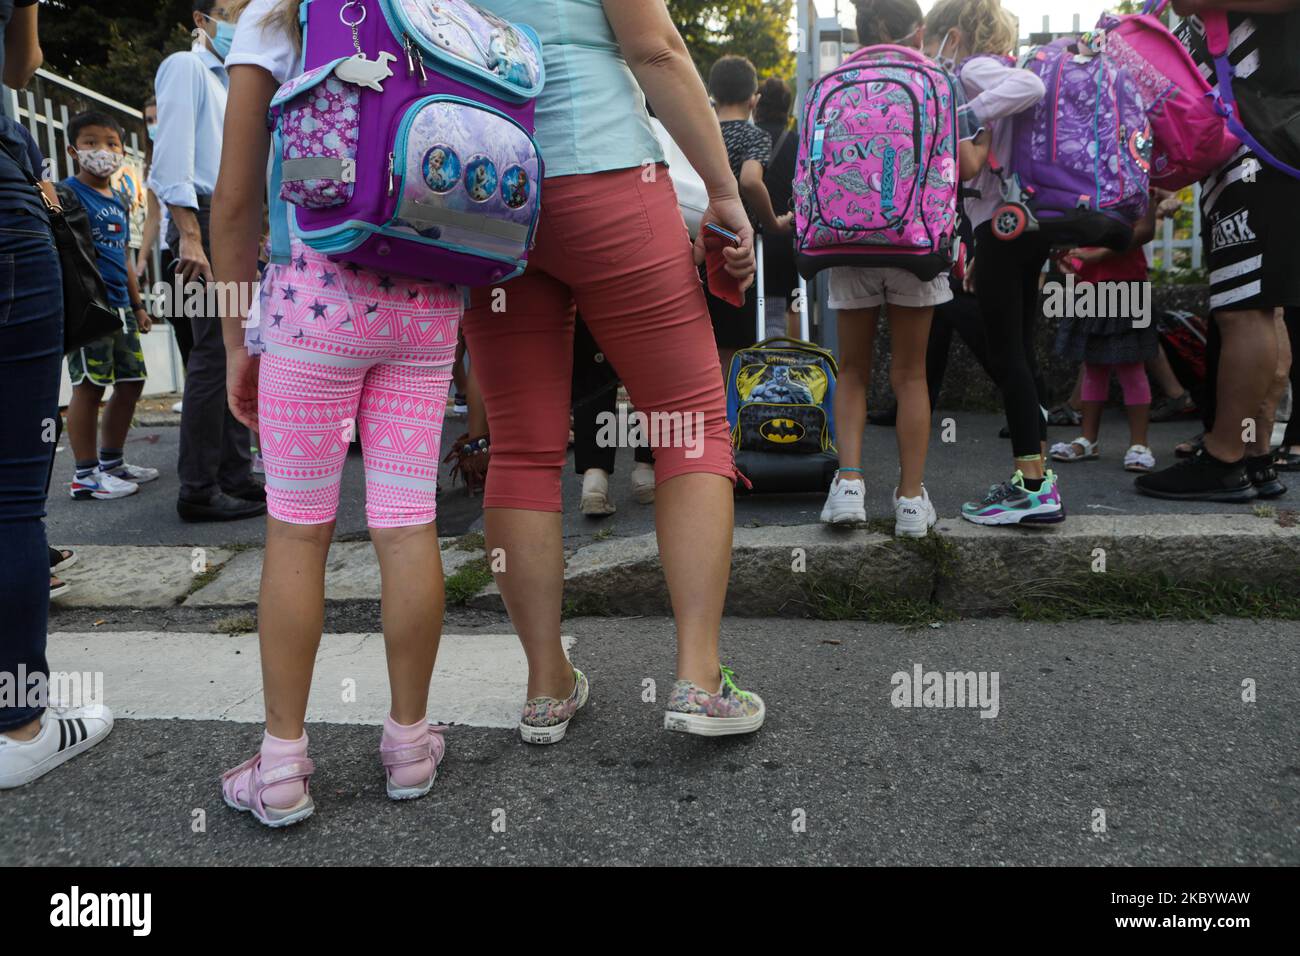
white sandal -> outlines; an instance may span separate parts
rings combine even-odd
[[[1049,454],[1053,460],[1063,462],[1070,462],[1094,459],[1099,457],[1100,442],[1092,443],[1082,435],[1068,443],[1059,442],[1050,447]],[[1082,448],[1082,453],[1077,452],[1075,446]]]
[[[1124,458],[1124,470],[1132,472],[1149,472],[1155,467],[1155,457],[1148,446],[1134,444],[1128,449]]]

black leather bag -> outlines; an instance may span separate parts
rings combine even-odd
[[[70,353],[123,327],[119,312],[109,306],[106,288],[97,265],[93,238],[88,215],[77,197],[69,190],[56,188],[61,205],[53,205],[25,163],[15,156],[1,138],[0,145],[24,174],[45,205],[61,267],[64,304],[64,353]]]
[[[56,187],[61,207],[58,211],[50,210],[50,220],[63,271],[64,311],[64,352],[69,353],[123,328],[119,312],[107,304],[107,291],[97,265],[94,243],[88,214],[77,196],[68,187]]]

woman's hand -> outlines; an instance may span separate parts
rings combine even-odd
[[[703,214],[694,245],[694,255],[697,265],[705,261],[704,226],[712,221],[740,237],[740,245],[736,247],[722,246],[726,272],[738,280],[739,288],[743,292],[752,284],[756,269],[754,253],[754,234],[747,215],[737,194],[720,199],[711,199],[708,207]]]
[[[227,348],[226,358],[228,406],[236,420],[253,430],[258,430],[258,381],[259,359],[250,356],[245,347]]]

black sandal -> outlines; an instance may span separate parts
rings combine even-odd
[[[70,549],[59,549],[51,546],[48,549],[50,568],[51,574],[71,566],[77,562],[77,557],[74,551]]]

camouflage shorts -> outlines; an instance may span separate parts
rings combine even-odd
[[[74,387],[86,380],[97,386],[106,387],[116,382],[143,381],[148,376],[136,320],[131,310],[117,309],[123,320],[123,328],[68,355],[69,378]]]

